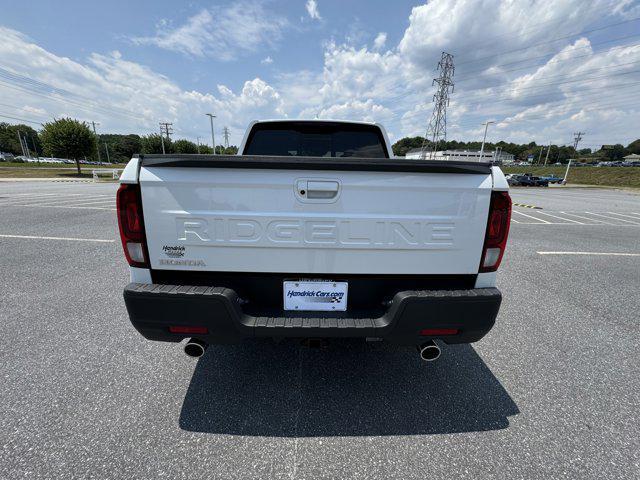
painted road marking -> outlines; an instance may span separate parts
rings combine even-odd
[[[607,225],[614,225],[616,224],[609,223],[602,220],[581,216],[573,213],[569,213],[564,211],[561,211],[560,213],[587,220],[595,222],[600,222],[592,225],[604,224]]]
[[[99,207],[91,206],[77,206],[55,205],[37,205],[39,206],[27,205],[14,204],[10,206],[21,207],[47,208],[78,209],[106,210],[116,211],[116,208]]]
[[[99,199],[97,195],[75,194],[70,194],[68,195],[62,195],[35,198],[14,198],[1,203],[3,205],[11,205],[19,203],[23,205],[27,204],[36,205],[42,203],[49,203],[54,202],[62,204],[76,202],[80,200],[90,200]],[[115,198],[115,196],[105,195],[108,198]]]
[[[626,214],[622,214],[614,212],[608,212],[606,213],[620,216],[633,219],[640,221],[640,218],[635,216],[633,216]]]
[[[548,224],[552,222],[550,222],[546,221],[546,220],[523,213],[516,210],[513,210],[513,212],[529,218],[535,220],[540,221],[538,222]]]
[[[611,220],[614,220],[629,223],[635,225],[640,225],[640,223],[632,222],[631,221],[618,218],[614,217],[608,217],[604,215],[591,212],[584,212],[590,215],[594,215],[604,217],[602,218],[607,218]]]
[[[537,213],[545,215],[562,220],[565,220],[569,222],[581,225],[585,225],[584,223],[566,218],[554,215],[544,212],[537,212]]]
[[[512,204],[515,206],[527,208],[536,209],[542,209],[542,207],[535,206],[526,204],[514,203]]]
[[[42,236],[18,235],[0,234],[0,238],[30,239],[51,240],[73,241],[80,242],[85,242],[108,243],[113,243],[116,241],[112,239],[105,239],[83,238],[62,237]]]
[[[604,256],[623,256],[640,257],[640,253],[632,253],[610,252],[591,252],[569,251],[565,252],[543,251],[536,252],[541,255],[581,255]]]

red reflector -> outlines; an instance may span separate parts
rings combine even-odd
[[[423,336],[436,336],[451,335],[455,335],[459,333],[459,329],[424,329],[420,331],[420,335]]]
[[[208,332],[207,327],[193,326],[169,326],[170,333],[191,334],[207,334]]]

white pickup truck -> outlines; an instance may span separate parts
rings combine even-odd
[[[191,356],[201,356],[209,344],[237,343],[249,337],[324,339],[335,337],[359,337],[418,347],[423,360],[433,360],[441,354],[434,338],[449,343],[469,343],[481,339],[494,325],[502,297],[495,287],[496,273],[504,252],[510,224],[511,206],[507,183],[501,170],[486,163],[392,158],[388,137],[381,125],[361,122],[280,120],[252,122],[242,142],[239,155],[140,155],[131,159],[121,176],[117,199],[119,227],[125,255],[130,266],[131,282],[124,290],[124,299],[132,324],[146,339],[177,342],[189,337],[185,350]]]

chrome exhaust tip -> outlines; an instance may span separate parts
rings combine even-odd
[[[205,352],[208,346],[209,345],[200,340],[191,338],[184,347],[184,352],[189,356],[194,358],[198,358],[202,356]]]
[[[417,347],[419,353],[422,360],[429,362],[437,360],[441,356],[441,351],[439,347],[438,347],[432,339],[422,344]]]

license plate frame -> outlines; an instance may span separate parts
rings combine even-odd
[[[285,280],[283,283],[283,303],[285,311],[346,311],[348,303],[348,282],[340,282],[324,280]]]

